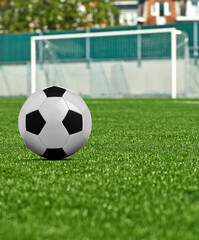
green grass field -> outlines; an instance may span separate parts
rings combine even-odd
[[[17,124],[19,111],[25,99],[11,99],[1,98],[0,103],[0,239],[5,240],[61,240],[72,239],[77,240],[112,239],[118,240],[141,239],[173,239],[199,239],[199,109],[199,105],[196,101],[163,99],[88,99],[86,101],[91,111],[93,123],[91,136],[86,144],[79,152],[65,160],[53,161],[45,160],[30,151],[25,145],[20,137]]]

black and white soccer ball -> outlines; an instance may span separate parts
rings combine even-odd
[[[78,151],[86,142],[90,134],[92,122],[90,112],[86,104],[80,96],[72,91],[61,87],[53,86],[39,91],[31,95],[26,101],[22,107],[19,115],[18,122],[19,131],[23,140],[27,147],[35,153],[48,159],[61,159],[71,155]]]

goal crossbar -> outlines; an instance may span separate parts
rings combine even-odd
[[[165,28],[161,29],[156,29],[136,30],[132,30],[120,31],[89,33],[91,32],[83,33],[64,34],[48,35],[32,36],[31,39],[31,93],[34,93],[36,90],[36,41],[43,40],[47,40],[66,39],[74,39],[85,38],[106,37],[121,36],[134,35],[155,34],[166,33],[170,33],[171,35],[171,96],[174,100],[175,99],[177,94],[176,83],[176,35],[182,33],[181,31],[176,29],[177,28]]]

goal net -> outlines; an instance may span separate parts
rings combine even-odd
[[[31,37],[31,91],[34,92],[39,89],[52,85],[58,85],[69,88],[84,96],[97,97],[117,97],[140,96],[168,96],[173,98],[186,96],[187,87],[189,79],[188,68],[189,55],[188,52],[188,39],[186,34],[173,28],[167,28],[163,29],[156,29],[87,33],[38,36]]]

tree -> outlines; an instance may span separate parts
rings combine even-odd
[[[79,28],[104,27],[113,26],[115,25],[114,16],[117,16],[119,13],[118,9],[114,6],[113,0],[95,0],[93,1],[85,0],[80,1],[78,0],[14,0],[0,0],[5,4],[0,4],[0,31],[7,33],[37,31],[59,30]]]

